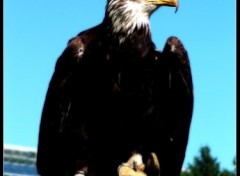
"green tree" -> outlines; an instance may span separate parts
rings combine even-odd
[[[226,169],[222,170],[220,170],[220,165],[216,158],[212,157],[211,155],[210,148],[207,146],[205,146],[200,148],[200,155],[195,157],[194,156],[193,164],[188,164],[188,166],[185,170],[181,172],[181,176],[236,176],[235,171],[233,172]],[[234,157],[233,164],[236,168],[236,160]]]
[[[191,176],[191,173],[190,172],[186,170],[187,171],[182,171],[180,176]]]
[[[233,160],[234,170],[235,175],[236,173],[236,155]]]
[[[220,176],[235,176],[235,173],[225,169],[220,173]]]
[[[234,167],[234,171],[230,171],[226,169],[222,170],[220,174],[220,176],[236,176],[236,158],[235,156],[232,163]]]
[[[219,172],[219,163],[216,158],[213,158],[210,153],[210,148],[207,146],[200,148],[200,156],[198,157],[194,157],[194,162],[193,164],[189,164],[188,168],[192,176],[218,176]]]

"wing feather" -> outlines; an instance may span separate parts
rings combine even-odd
[[[158,95],[159,103],[161,107],[162,115],[160,123],[161,129],[163,129],[160,136],[163,136],[162,141],[159,145],[158,150],[158,156],[160,159],[161,173],[160,175],[180,175],[182,165],[184,160],[188,139],[193,110],[193,87],[190,63],[189,61],[188,54],[181,41],[176,37],[169,37],[165,45],[162,53],[159,53],[160,56],[158,62],[158,70],[159,82],[157,87],[160,90]]]
[[[37,160],[37,168],[39,173],[45,175],[54,175],[58,173],[63,174],[64,167],[69,164],[67,164],[59,161],[64,161],[66,156],[63,151],[67,151],[67,144],[65,144],[69,141],[65,139],[65,135],[64,131],[70,124],[69,120],[71,119],[71,103],[73,96],[73,92],[74,92],[72,84],[74,84],[74,76],[82,58],[83,58],[84,48],[83,42],[82,42],[80,37],[75,37],[69,41],[66,48],[58,59],[56,64],[54,73],[50,82],[48,90],[46,96],[41,119],[39,135],[38,151]]]

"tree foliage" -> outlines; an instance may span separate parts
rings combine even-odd
[[[195,157],[192,164],[188,164],[188,166],[185,171],[182,171],[181,176],[236,176],[235,171],[230,171],[226,169],[221,170],[220,168],[220,164],[217,159],[217,158],[212,156],[210,150],[211,149],[207,146],[205,146],[200,148],[200,155]],[[234,159],[233,164],[236,165],[236,159]]]

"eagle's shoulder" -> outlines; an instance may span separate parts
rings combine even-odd
[[[77,36],[72,38],[68,41],[68,42],[66,47],[62,53],[58,58],[56,63],[55,70],[56,71],[60,70],[61,71],[66,71],[70,69],[72,69],[72,67],[78,64],[81,60],[84,54],[84,49],[85,51],[84,44],[82,41],[81,37]]]
[[[65,51],[69,54],[76,58],[81,58],[83,56],[84,50],[84,44],[80,36],[76,36],[69,40],[66,48]]]
[[[78,63],[84,55],[87,49],[88,51],[90,46],[91,47],[94,44],[100,43],[102,34],[101,26],[99,25],[92,28],[85,30],[81,32],[76,36],[72,37],[67,43],[67,45],[65,49],[61,55],[59,59],[61,60],[62,57],[66,59],[72,59],[74,58]]]

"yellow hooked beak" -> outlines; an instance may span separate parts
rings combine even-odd
[[[151,3],[161,6],[167,6],[176,7],[175,13],[176,11],[177,13],[178,7],[178,0],[145,0],[149,3]]]

